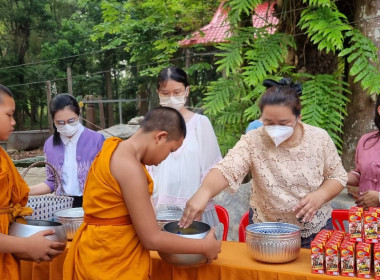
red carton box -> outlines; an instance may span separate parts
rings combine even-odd
[[[364,241],[367,243],[378,243],[377,234],[378,230],[377,219],[377,212],[373,211],[364,211],[363,218]]]
[[[363,208],[361,207],[351,207],[349,211],[349,227],[350,241],[357,242],[362,242],[362,226]]]
[[[324,251],[325,241],[322,240],[318,238],[315,238],[311,243],[311,273],[320,274],[324,274],[325,272],[325,260]]]
[[[328,275],[339,276],[340,270],[340,265],[339,261],[340,253],[340,241],[336,240],[335,241],[332,237],[332,241],[330,238],[330,241],[326,243],[325,249],[325,253],[326,273]]]
[[[352,242],[348,240],[347,240],[342,243],[340,250],[341,264],[341,274],[342,276],[351,277],[355,277],[355,242]]]
[[[380,280],[380,244],[375,244],[374,247],[373,258],[374,256],[374,266],[375,278],[376,280]]]
[[[357,277],[360,278],[370,279],[371,277],[371,244],[361,242],[357,244],[356,251],[356,265]]]
[[[379,241],[380,239],[380,208],[378,207],[369,207],[369,211],[375,211],[377,214],[377,237]]]

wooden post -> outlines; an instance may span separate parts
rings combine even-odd
[[[96,128],[94,125],[90,124],[93,123],[95,124],[95,107],[94,103],[87,103],[86,110],[86,118],[90,123],[87,123],[86,126],[90,129],[96,130]],[[86,96],[87,100],[89,100],[89,101],[94,99],[92,95],[88,95],[90,96]]]
[[[99,105],[99,113],[100,123],[100,127],[103,129],[105,129],[105,122],[104,107],[102,102],[100,102]],[[102,96],[100,96],[99,95],[98,100],[102,100]]]
[[[50,111],[51,95],[51,84],[49,80],[48,82],[46,82],[47,93],[46,91],[47,98],[47,103],[48,119],[48,123],[50,134],[53,134],[54,130],[53,125],[53,121],[51,117]]]
[[[106,85],[107,99],[111,100],[112,98],[113,100],[112,91],[112,85],[111,72],[109,71],[105,73],[105,79]],[[108,125],[108,127],[110,127],[114,125],[114,119],[113,110],[114,108],[112,103],[108,103],[107,106]]]
[[[67,77],[68,89],[68,93],[72,95],[73,95],[72,79],[71,67],[69,65],[67,68]]]

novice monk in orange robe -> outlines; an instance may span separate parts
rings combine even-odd
[[[19,268],[19,261],[15,259],[12,253],[17,253],[27,259],[33,260],[38,262],[51,260],[55,256],[60,254],[65,246],[65,244],[49,241],[44,236],[55,233],[51,230],[46,230],[33,235],[27,238],[8,236],[8,232],[9,224],[19,216],[30,215],[34,211],[30,208],[23,207],[27,204],[29,188],[18,172],[10,158],[4,150],[0,147],[0,279],[13,280],[20,279]],[[15,103],[10,90],[2,85],[0,85],[0,140],[7,140],[14,128],[15,122],[13,116],[15,109]]]
[[[88,175],[83,196],[84,222],[78,230],[67,255],[64,266],[64,279],[68,280],[113,279],[150,279],[150,257],[149,250],[157,250],[169,253],[201,253],[207,256],[210,262],[215,259],[220,251],[220,242],[215,239],[213,228],[204,240],[188,239],[159,230],[150,198],[153,187],[152,181],[144,165],[157,165],[166,158],[169,154],[180,147],[186,134],[186,127],[183,117],[175,109],[160,107],[151,111],[146,115],[140,128],[130,139],[123,141],[118,138],[110,138],[105,141],[102,149],[94,161]]]

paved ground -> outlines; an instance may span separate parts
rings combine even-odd
[[[230,225],[229,229],[228,240],[238,241],[238,229],[241,216],[249,209],[249,200],[251,192],[251,187],[250,183],[245,183],[247,184],[242,184],[238,191],[233,195],[232,195],[227,192],[223,192],[218,195],[215,199],[215,203],[220,205],[226,208],[229,213],[230,219]],[[333,208],[338,209],[347,209],[354,205],[354,200],[348,196],[346,188],[332,201]],[[25,177],[26,182],[30,185],[37,184],[45,180],[45,173],[44,168],[35,167],[30,169]],[[18,169],[22,175],[26,168],[18,168]]]

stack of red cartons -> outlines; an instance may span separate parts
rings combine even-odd
[[[371,278],[372,266],[375,273],[375,279],[380,280],[380,207],[371,207],[365,212],[362,207],[351,207],[349,211],[349,233],[345,234],[340,231],[336,231],[322,230],[311,243],[311,251],[312,273],[325,274],[333,276],[341,275],[348,277],[355,277],[369,279]]]
[[[378,217],[377,219],[378,213],[373,209],[368,211],[364,211],[363,216],[363,238],[365,243],[378,243]]]
[[[380,208],[378,207],[369,207],[369,211],[375,211],[377,214],[377,239],[380,240]]]
[[[311,271],[312,273],[323,274],[325,273],[325,245],[326,243],[329,239],[332,233],[332,231],[328,230],[323,230],[319,232],[311,243],[311,264],[312,268]]]
[[[332,235],[325,245],[325,250],[326,270],[326,274],[329,275],[338,276],[340,273],[340,246],[342,242],[344,235],[345,235],[343,231],[333,231]]]
[[[371,277],[371,244],[362,242],[358,242],[356,248],[356,256],[357,276],[359,278],[363,278],[370,279]]]
[[[362,229],[363,225],[362,224],[363,212],[363,208],[361,207],[351,207],[349,211],[349,227],[350,241],[355,242],[361,242],[363,241],[362,236]]]
[[[341,255],[340,253],[341,259],[341,274],[342,276],[351,277],[355,277],[355,247],[356,243],[351,241],[350,240],[349,235],[347,234],[344,239],[341,245]]]

